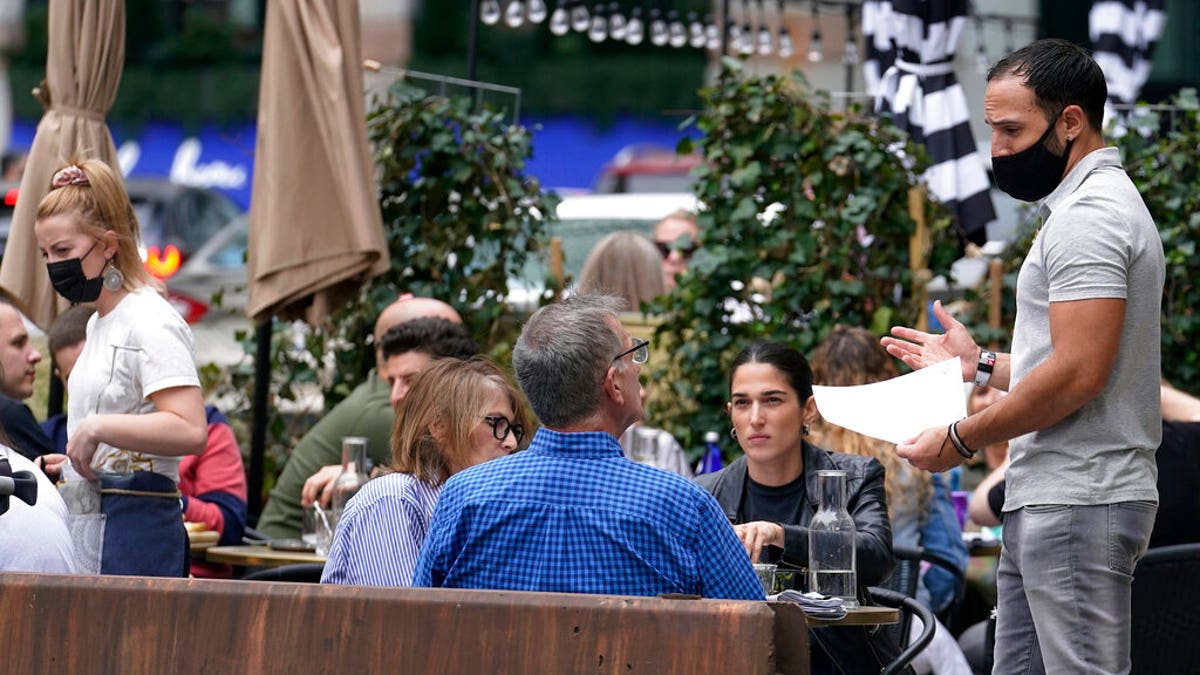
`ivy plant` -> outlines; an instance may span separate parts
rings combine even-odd
[[[661,354],[668,355],[654,378],[670,385],[657,387],[650,403],[650,419],[670,430],[687,447],[698,453],[704,431],[729,429],[724,409],[729,364],[740,349],[755,341],[781,341],[807,353],[837,324],[864,326],[881,335],[893,324],[912,325],[923,310],[914,294],[908,242],[916,227],[907,207],[909,194],[927,163],[925,153],[889,122],[861,114],[856,108],[844,113],[831,112],[827,97],[810,89],[802,75],[754,77],[745,75],[739,62],[726,60],[720,82],[701,91],[705,111],[689,121],[702,134],[697,144],[705,159],[695,172],[702,243],[676,289],[650,308],[666,317],[654,335]],[[934,275],[946,274],[959,246],[947,211],[939,204],[925,200],[926,219],[931,233],[926,266]],[[684,139],[677,150],[691,153],[694,144]]]
[[[384,231],[391,259],[390,271],[365,283],[355,298],[316,328],[276,322],[271,351],[271,399],[276,412],[284,401],[300,399],[302,392],[320,391],[329,410],[366,378],[374,364],[373,325],[381,309],[405,293],[442,299],[456,308],[476,340],[497,360],[506,365],[519,326],[517,315],[523,308],[513,307],[506,296],[507,280],[520,276],[528,256],[541,249],[558,200],[524,170],[533,150],[529,130],[509,123],[501,111],[476,107],[471,99],[434,96],[400,83],[368,113],[367,126],[376,166]],[[218,392],[239,397],[223,399],[232,412],[247,413],[252,380],[250,359],[223,374],[212,367],[203,369],[208,383],[225,379]],[[270,421],[272,444],[268,475],[312,420],[289,425],[276,413]],[[240,334],[247,356],[254,353],[254,337],[247,331]]]

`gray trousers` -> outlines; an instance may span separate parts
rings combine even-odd
[[[1130,669],[1130,596],[1133,569],[1147,547],[1157,508],[1153,501],[1137,501],[1095,506],[1035,505],[1004,513],[1003,547],[997,574],[998,605],[993,674],[1128,673]]]

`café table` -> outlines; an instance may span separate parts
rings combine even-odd
[[[868,626],[894,624],[899,623],[900,611],[894,608],[878,606],[861,606],[853,608],[849,608],[845,617],[837,620],[807,616],[807,622],[810,627],[833,626]]]
[[[189,528],[187,532],[189,543],[190,552],[194,558],[202,558],[206,550],[216,545],[221,535],[216,531],[204,529],[193,529]]]
[[[967,539],[964,535],[964,539],[971,557],[989,558],[999,558],[1003,544],[998,540],[985,540],[978,538]]]
[[[303,563],[325,563],[326,557],[313,552],[301,551],[278,550],[265,545],[237,545],[233,546],[214,546],[207,549],[205,553],[208,561],[245,567],[275,567]]]

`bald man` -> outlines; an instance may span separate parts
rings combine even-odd
[[[361,436],[368,438],[368,454],[377,467],[390,461],[390,435],[394,420],[394,411],[390,397],[394,378],[389,372],[389,364],[381,349],[384,334],[392,327],[419,318],[431,317],[462,324],[461,316],[446,303],[434,299],[414,297],[406,294],[381,311],[373,329],[376,365],[362,384],[318,421],[298,442],[278,478],[257,524],[257,529],[271,538],[300,538],[303,522],[303,505],[323,496],[327,502],[329,489],[341,469],[341,439],[346,436]]]

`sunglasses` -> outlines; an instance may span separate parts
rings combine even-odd
[[[664,260],[668,258],[673,250],[678,252],[685,261],[690,259],[694,253],[697,247],[694,243],[684,246],[678,246],[673,244],[673,242],[668,242],[654,241],[655,245],[661,256]]]
[[[498,416],[484,416],[483,419],[491,426],[494,438],[501,441],[505,440],[509,433],[512,433],[519,446],[525,435],[525,430],[522,425],[513,423],[504,416],[500,415]]]

